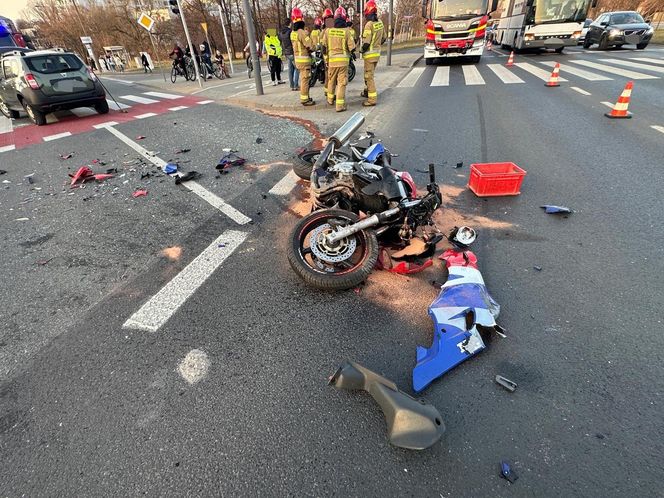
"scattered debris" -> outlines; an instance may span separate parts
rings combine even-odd
[[[539,206],[544,209],[547,214],[572,213],[571,209],[563,206],[549,205],[541,205],[543,206]]]
[[[145,136],[139,135],[136,138],[136,140],[142,140],[146,138]]]
[[[514,392],[517,388],[517,384],[514,382],[500,375],[496,375],[495,380],[495,382],[510,392]]]
[[[363,390],[369,393],[382,409],[386,419],[389,442],[398,447],[415,450],[425,449],[437,443],[446,429],[438,410],[424,400],[418,400],[399,390],[395,383],[356,363],[348,361],[343,363],[329,379],[328,384],[340,389],[355,390]]]
[[[459,163],[458,161],[455,167],[455,169],[457,169],[463,167],[463,161],[460,161]]]
[[[176,151],[175,150],[175,154],[187,153],[191,151],[191,149],[189,148],[183,148]]]
[[[35,262],[38,265],[43,266],[49,263],[53,258],[48,258],[50,259],[40,259]]]
[[[24,217],[22,218],[18,218],[14,220],[16,221],[29,221],[30,219],[31,218]]]
[[[92,180],[103,181],[114,176],[111,174],[101,174],[103,173],[96,174],[87,166],[81,166],[74,175],[68,174],[72,179],[70,185],[72,188],[78,184],[81,184],[87,181]]]
[[[168,162],[170,163],[165,164],[163,168],[163,172],[167,174],[172,174],[176,172],[177,172],[178,167],[176,164],[172,163]]]
[[[256,140],[256,144],[261,144],[263,141],[264,140],[260,137],[257,137]]]
[[[140,179],[142,180],[144,179],[148,179],[153,176],[154,176],[154,174],[150,172],[144,172],[146,173],[141,173]]]
[[[147,196],[148,192],[147,190],[139,189],[140,190],[136,190],[132,195],[133,198],[141,197],[143,196]]]
[[[0,170],[0,175],[6,174],[8,172],[5,170]]]
[[[59,156],[61,160],[65,160],[69,159],[74,156],[74,153],[72,152],[65,154],[60,154]]]
[[[27,175],[24,177],[28,184],[34,184],[34,174],[36,173],[32,173],[32,174]]]
[[[161,251],[161,255],[173,261],[177,260],[181,257],[182,251],[182,247],[178,246],[173,246],[164,249]]]
[[[246,160],[233,152],[230,152],[222,157],[219,161],[216,167],[217,170],[227,169],[234,166],[240,166],[245,164]]]
[[[534,270],[539,271],[537,272],[542,271],[542,267],[540,266],[534,266],[534,268],[533,266]]]
[[[175,183],[176,185],[180,184],[184,182],[195,180],[202,176],[201,174],[195,171],[190,171],[186,173],[175,177]]]
[[[9,180],[3,180],[2,184],[3,183],[4,184],[8,184],[13,183]]]
[[[501,470],[501,477],[502,477],[511,483],[513,483],[518,479],[518,475],[514,471],[511,466],[509,462],[505,460],[500,462]]]
[[[107,174],[111,174],[118,173],[118,172],[117,168],[108,168],[106,171]]]

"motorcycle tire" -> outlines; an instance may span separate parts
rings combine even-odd
[[[327,264],[314,256],[311,247],[305,248],[304,243],[310,233],[333,219],[338,222],[354,223],[359,220],[359,216],[351,212],[338,209],[328,209],[313,212],[302,219],[295,227],[291,235],[287,253],[288,261],[295,272],[306,284],[319,289],[333,291],[353,288],[365,281],[371,273],[378,259],[379,245],[374,231],[369,229],[361,231],[340,242],[332,248],[332,257],[345,247],[349,247],[352,241],[355,245],[348,257],[342,261],[351,266],[342,268],[337,271],[329,267],[338,265]],[[324,253],[326,248],[316,247],[319,252]],[[352,264],[348,260],[355,260]]]
[[[351,82],[355,77],[356,73],[356,69],[354,63],[351,61],[349,65],[348,74],[348,81]]]
[[[311,176],[313,165],[321,152],[321,150],[315,149],[302,152],[298,157],[298,158],[293,166],[293,172],[299,177],[305,180],[309,181]],[[344,152],[336,151],[332,157],[332,161],[336,163],[339,162],[346,162],[351,161],[350,155]]]

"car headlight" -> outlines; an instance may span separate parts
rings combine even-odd
[[[533,33],[526,33],[524,36],[524,40],[526,41],[530,41],[534,40],[535,36]]]
[[[646,34],[652,34],[654,32],[654,28],[652,26],[647,29]]]
[[[572,34],[571,38],[576,39],[577,39],[581,36],[582,32],[583,31],[576,31]]]
[[[616,29],[611,29],[609,33],[610,36],[617,36],[622,35],[622,30]]]

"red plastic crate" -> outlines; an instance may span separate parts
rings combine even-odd
[[[527,172],[512,162],[504,162],[502,163],[483,163],[471,164],[470,176],[468,186],[476,195],[481,197],[492,196],[503,196],[516,195],[520,194],[520,189],[523,179]]]

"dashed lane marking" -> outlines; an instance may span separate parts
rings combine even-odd
[[[425,71],[425,67],[414,67],[408,74],[405,78],[401,80],[397,86],[398,88],[411,87],[415,86],[416,82]]]
[[[576,87],[569,87],[573,90],[581,94],[586,96],[590,96],[592,94],[580,88]]]
[[[170,318],[241,244],[246,238],[248,234],[244,232],[232,230],[225,231],[156,294],[149,300],[124,323],[123,328],[136,329],[151,332],[157,332]]]
[[[142,94],[151,96],[165,99],[172,100],[183,98],[183,96],[181,95],[165,93],[161,92],[151,91],[149,92],[145,92]]]
[[[178,106],[170,108],[169,107],[169,111],[177,111],[181,110],[186,109],[189,107],[187,106]]]
[[[664,126],[656,125],[651,125],[651,128],[659,132],[664,133]]]
[[[269,190],[269,193],[274,195],[283,196],[288,195],[299,181],[299,178],[292,170],[286,175],[277,183]]]
[[[189,181],[181,184],[240,225],[244,225],[252,221],[251,219],[228,204],[222,199],[215,194],[209,191],[195,181]],[[168,163],[147,150],[112,126],[106,126],[105,128],[123,142],[140,154],[144,158],[160,168],[162,168]]]
[[[98,129],[100,129],[105,128],[109,126],[113,126],[118,125],[118,122],[113,121],[109,121],[107,122],[102,123],[94,125],[93,124],[93,128]]]
[[[47,142],[70,136],[73,134],[70,132],[64,132],[62,133],[56,134],[48,136],[43,137],[43,141]]]
[[[146,113],[134,116],[137,119],[143,119],[151,117],[158,115],[155,113],[149,112],[151,113]]]
[[[197,104],[202,105],[204,105],[209,104],[214,102],[214,100],[205,100],[197,102]]]
[[[134,95],[123,95],[119,97],[119,98],[123,100],[126,100],[134,102],[141,104],[151,104],[159,102],[158,100],[148,98]]]
[[[487,64],[487,66],[502,82],[507,84],[524,83],[524,81],[520,78],[514,74],[506,67],[500,64]]]
[[[14,150],[16,149],[15,145],[11,144],[13,145],[1,146],[0,149],[0,153],[7,152]]]

